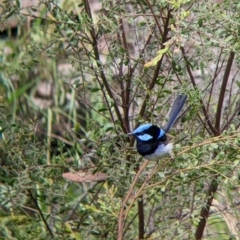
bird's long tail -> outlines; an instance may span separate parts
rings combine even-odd
[[[167,132],[171,129],[171,128],[175,122],[178,116],[178,115],[182,109],[186,101],[187,97],[187,95],[178,95],[174,102],[172,109],[170,113],[168,122],[165,127],[164,129],[166,133]]]

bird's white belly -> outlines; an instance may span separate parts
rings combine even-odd
[[[171,154],[173,148],[173,144],[171,143],[166,144],[168,145],[160,144],[153,154],[148,155],[144,156],[145,159],[150,160],[156,161],[160,159],[160,158],[165,156],[169,154]]]

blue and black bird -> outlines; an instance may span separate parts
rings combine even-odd
[[[145,159],[149,160],[153,160],[157,161],[162,157],[166,155],[171,153],[173,147],[172,143],[169,143],[166,134],[171,128],[175,122],[186,101],[187,97],[186,95],[178,95],[174,102],[172,109],[169,116],[168,122],[164,128],[160,128],[157,126],[150,123],[141,125],[137,128],[131,133],[128,135],[132,135],[136,138],[137,144],[137,150]]]

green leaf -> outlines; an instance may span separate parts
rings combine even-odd
[[[16,4],[19,9],[20,7],[20,1],[18,0],[16,0]]]
[[[202,27],[203,25],[203,20],[201,19],[199,19],[198,22],[199,27]]]
[[[27,83],[21,87],[19,89],[15,90],[16,91],[12,93],[9,99],[9,103],[11,103],[15,100],[13,99],[16,99],[25,93],[28,89],[34,85],[36,84],[34,83],[36,82],[32,81],[28,83]]]
[[[98,112],[102,112],[110,110],[107,108],[102,108],[98,110]]]
[[[211,143],[210,146],[211,147],[214,149],[218,149],[218,145],[215,143]]]
[[[5,17],[6,19],[10,18],[14,13],[15,15],[15,10],[13,10],[9,12]]]
[[[101,90],[100,88],[90,88],[90,90],[92,93],[97,92]]]
[[[156,57],[149,62],[145,63],[144,66],[146,68],[154,66],[161,60],[163,56],[169,49],[169,47],[165,47],[164,49],[159,50]]]

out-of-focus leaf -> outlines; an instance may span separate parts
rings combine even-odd
[[[144,67],[148,68],[149,67],[155,66],[162,58],[165,53],[169,50],[169,47],[165,47],[164,49],[159,50],[157,56],[149,62],[145,63]]]

